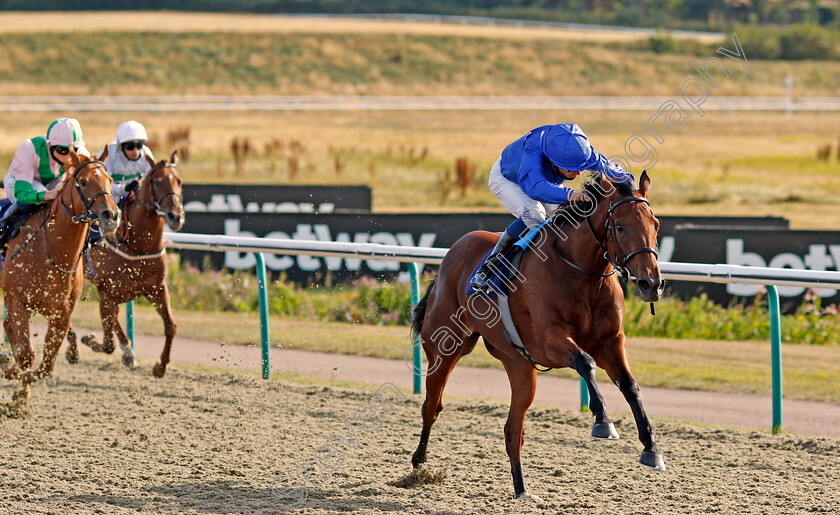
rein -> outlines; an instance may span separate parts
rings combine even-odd
[[[651,253],[658,258],[658,252],[652,247],[642,247],[626,254],[618,242],[616,235],[616,223],[613,216],[616,209],[622,205],[634,202],[639,202],[649,205],[649,201],[643,197],[631,196],[620,200],[614,204],[611,202],[605,222],[604,229],[608,243],[612,245],[613,249],[611,258],[609,250],[598,236],[592,224],[590,216],[585,217],[586,223],[589,230],[603,254],[604,259],[612,266],[612,271],[605,274],[600,274],[581,267],[560,254],[556,249],[557,236],[552,244],[552,250],[561,260],[576,270],[597,277],[608,277],[618,273],[627,282],[634,282],[636,277],[632,277],[627,266],[631,259],[642,253]],[[650,303],[651,315],[655,315],[654,303]]]
[[[90,210],[93,203],[98,197],[105,194],[110,195],[109,191],[103,190],[99,192],[90,199],[87,199],[81,189],[81,185],[77,179],[77,174],[85,167],[92,164],[97,164],[105,167],[104,162],[97,160],[91,160],[83,163],[73,172],[72,179],[74,182],[75,190],[81,201],[85,211],[80,215],[74,215],[70,208],[64,203],[63,198],[60,194],[53,202],[52,206],[47,210],[41,223],[38,227],[8,259],[10,261],[14,259],[35,237],[39,231],[42,231],[48,221],[57,211],[57,204],[60,204],[70,218],[73,224],[84,223],[91,224],[96,218]],[[80,253],[75,263],[74,267],[70,270],[64,270],[54,261],[49,251],[46,230],[43,233],[45,251],[47,258],[47,262],[58,270],[66,275],[73,273],[77,268],[82,254]],[[72,193],[70,201],[72,208],[75,208]]]
[[[183,202],[182,196],[174,191],[170,191],[162,195],[156,199],[154,182],[152,179],[155,172],[162,169],[171,168],[175,169],[177,172],[177,166],[174,164],[167,163],[165,164],[157,164],[148,174],[148,179],[150,183],[150,188],[152,199],[152,203],[147,203],[140,200],[139,197],[134,199],[138,204],[144,207],[148,210],[155,213],[161,217],[165,217],[166,213],[162,209],[160,203],[169,196],[175,196]]]
[[[128,225],[127,204],[125,205],[123,218],[125,230],[120,238],[117,239],[117,245],[113,244],[105,238],[103,238],[103,244],[115,254],[124,259],[134,261],[159,258],[166,253],[166,249],[165,244],[159,251],[148,254],[139,254],[126,243],[125,239],[128,234]],[[182,196],[174,191],[167,192],[155,200],[155,193],[153,177],[154,173],[161,169],[172,168],[177,171],[177,166],[174,164],[167,163],[155,165],[148,173],[147,178],[150,184],[150,191],[153,199],[152,203],[147,203],[139,199],[138,195],[134,194],[132,200],[150,212],[154,213],[159,217],[163,218],[167,215],[161,208],[160,203],[169,196],[174,196],[183,201]],[[126,248],[135,254],[129,254],[118,248],[120,244],[124,245]]]
[[[610,264],[613,268],[613,273],[618,272],[627,281],[631,281],[636,280],[630,274],[627,265],[632,258],[643,253],[651,253],[658,258],[658,252],[654,249],[650,247],[642,247],[628,254],[624,252],[617,240],[615,234],[617,232],[613,215],[615,211],[619,206],[633,202],[640,202],[649,205],[649,201],[643,197],[632,196],[623,199],[613,204],[611,202],[604,228],[608,241],[613,245],[613,255],[611,259],[608,249],[602,243],[595,232],[591,222],[590,217],[586,218],[587,225],[592,235],[599,247],[603,252],[604,257]]]

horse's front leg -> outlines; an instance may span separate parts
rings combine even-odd
[[[610,378],[618,387],[627,401],[635,418],[639,434],[639,438],[644,447],[640,460],[641,465],[660,470],[666,470],[663,457],[655,440],[655,431],[649,419],[643,406],[639,385],[633,376],[629,368],[624,350],[625,342],[624,334],[619,334],[606,348],[612,350],[604,353],[599,359]]]
[[[0,366],[6,379],[19,379],[21,371],[27,370],[34,361],[34,351],[30,341],[29,332],[29,313],[21,306],[22,302],[16,302],[7,295],[6,299],[7,317],[3,324],[9,341],[14,359],[10,359],[8,352],[0,356]]]
[[[77,364],[79,359],[78,347],[77,343],[78,343],[77,335],[73,328],[71,323],[68,329],[67,339],[68,347],[65,355],[68,363],[73,364]]]
[[[155,287],[147,293],[145,295],[161,317],[164,323],[165,343],[159,362],[154,367],[153,372],[156,377],[161,377],[165,374],[167,366],[170,360],[170,356],[172,343],[177,330],[177,325],[172,316],[170,297],[166,283],[165,282]]]
[[[553,368],[569,367],[575,370],[586,383],[590,398],[589,407],[595,418],[591,433],[592,438],[599,439],[618,439],[619,435],[606,411],[604,399],[596,381],[596,364],[594,358],[580,348],[563,328],[555,328],[546,334],[557,335],[550,339],[544,351],[546,359],[541,363]]]
[[[122,362],[126,367],[131,368],[135,366],[136,360],[133,350],[131,341],[129,340],[122,327],[118,319],[114,321],[114,331],[120,343],[120,347],[123,353]]]
[[[31,383],[45,378],[50,376],[53,370],[58,353],[62,344],[68,333],[70,316],[68,315],[51,317],[48,322],[48,328],[45,340],[43,358],[38,368],[34,371],[29,371],[21,375],[22,383],[26,386]]]

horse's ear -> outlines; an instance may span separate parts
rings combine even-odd
[[[170,158],[170,164],[175,165],[177,164],[178,160],[178,149],[174,150]]]
[[[145,158],[150,165],[151,167],[155,167],[156,165],[155,161],[147,154],[144,153]]]
[[[71,146],[69,149],[69,156],[70,160],[69,164],[74,170],[78,168],[81,164],[80,157]]]
[[[647,198],[648,193],[650,189],[651,180],[645,169],[640,178],[639,184],[639,188],[638,192],[639,192],[641,196]]]
[[[109,147],[107,144],[104,148],[103,152],[97,157],[97,160],[102,161],[106,161],[109,155]]]

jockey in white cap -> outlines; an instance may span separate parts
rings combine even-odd
[[[120,124],[117,130],[115,141],[108,144],[108,157],[105,162],[106,169],[113,179],[112,194],[115,199],[122,199],[133,190],[137,189],[144,174],[151,170],[152,166],[148,159],[154,160],[153,152],[144,144],[149,140],[143,124],[133,120],[129,120]]]

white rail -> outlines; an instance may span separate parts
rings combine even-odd
[[[448,249],[431,247],[417,247],[356,243],[327,242],[273,238],[245,237],[181,233],[166,233],[167,246],[171,248],[210,251],[258,252],[285,255],[302,255],[380,260],[414,263],[440,264]],[[665,279],[701,282],[751,284],[840,289],[840,271],[820,271],[740,266],[732,265],[659,262],[660,269]]]
[[[419,281],[420,263],[440,264],[448,249],[441,248],[397,246],[362,243],[325,242],[287,239],[175,233],[166,233],[167,246],[173,248],[212,251],[252,252],[256,255],[258,281],[260,289],[260,309],[263,364],[263,378],[268,379],[270,375],[268,318],[264,253],[320,256],[407,262],[409,266],[412,306],[420,300]],[[772,431],[777,434],[782,428],[782,384],[780,308],[777,286],[792,286],[810,288],[827,288],[840,290],[840,271],[818,271],[708,264],[659,262],[660,269],[665,279],[703,282],[760,284],[767,286],[770,312],[771,367],[773,389],[772,400]],[[413,355],[414,371],[414,393],[421,393],[421,363],[419,335],[414,343]],[[581,409],[588,407],[589,399],[587,388],[581,378]]]

